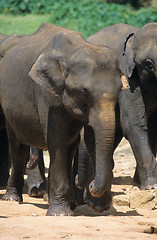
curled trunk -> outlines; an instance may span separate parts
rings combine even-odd
[[[95,174],[94,180],[89,184],[89,189],[93,197],[98,197],[102,196],[111,184],[112,172],[112,153],[115,134],[115,101],[109,99],[105,100],[100,102],[96,108],[91,111],[90,115],[89,124],[85,130],[85,142],[91,159],[94,166],[94,170]],[[93,139],[91,139],[91,134],[92,136]]]

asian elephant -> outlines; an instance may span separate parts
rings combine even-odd
[[[123,136],[128,140],[132,148],[136,161],[137,165],[134,178],[140,185],[141,189],[157,188],[157,163],[155,158],[157,150],[157,23],[150,23],[144,26],[140,29],[130,25],[121,23],[110,26],[101,30],[87,39],[88,42],[99,45],[109,47],[115,52],[119,62],[119,67],[126,78],[122,75],[122,82],[124,82],[125,87],[121,90],[116,107],[116,134],[115,138],[114,149],[117,147]],[[84,157],[85,160],[81,159],[79,170],[78,169],[79,175],[77,181],[78,186],[85,186],[85,180],[87,173],[86,165],[86,157]]]
[[[0,63],[0,102],[5,115],[11,155],[13,166],[11,175],[9,179],[6,193],[3,199],[15,199],[22,200],[23,175],[27,158],[29,154],[29,145],[42,149],[48,148],[50,156],[50,162],[48,182],[49,207],[46,215],[72,215],[73,213],[70,208],[70,204],[73,200],[71,185],[71,172],[72,160],[79,142],[79,132],[84,125],[93,129],[95,141],[95,177],[90,186],[90,191],[93,196],[98,197],[103,195],[110,184],[112,176],[111,161],[112,149],[114,141],[115,127],[115,106],[119,92],[122,86],[117,59],[112,50],[108,48],[94,45],[87,42],[80,33],[46,23],[44,23],[32,36],[28,36],[17,45],[11,48],[5,55]]]
[[[35,160],[33,159],[37,159],[37,165],[35,169],[33,170],[27,171],[27,175],[28,179],[27,183],[28,191],[28,195],[38,197],[43,195],[46,191],[46,181],[45,177],[44,172],[45,167],[44,166],[42,150],[40,150],[36,148],[30,147],[30,158],[28,163],[27,164],[27,169],[32,167],[30,166]],[[9,151],[8,140],[5,121],[5,117],[2,109],[0,105],[0,188],[3,188],[7,186],[7,182],[9,177],[9,170],[11,165],[11,161],[9,157]],[[21,36],[17,34],[12,34],[11,36],[7,36],[3,34],[0,34],[0,60],[3,58],[8,50],[18,44],[24,39],[28,36]]]

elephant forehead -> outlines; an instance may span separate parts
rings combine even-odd
[[[147,36],[138,38],[136,37],[133,43],[133,48],[134,56],[138,58],[138,59],[150,57],[153,57],[153,55],[156,55],[157,49],[157,37],[152,35],[153,36]]]
[[[134,38],[133,43],[133,48],[141,48],[145,49],[143,48],[148,47],[153,44],[153,46],[157,45],[157,28],[156,31],[143,31],[145,30],[137,32]]]
[[[70,58],[69,61],[69,65],[71,66],[75,66],[77,64],[85,65],[90,64],[94,65],[95,63],[94,55],[93,57],[90,53],[83,51],[79,51],[75,52]]]
[[[106,47],[96,46],[91,44],[91,46],[87,44],[86,45],[82,47],[82,46],[77,49],[73,53],[70,58],[70,62],[71,60],[72,62],[84,59],[92,60],[98,62],[99,60],[105,62],[109,61],[111,58],[115,60],[116,60],[116,57],[112,50]]]

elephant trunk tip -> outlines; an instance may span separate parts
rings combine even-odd
[[[77,188],[81,190],[85,189],[86,185],[85,182],[81,181],[79,178],[78,173],[75,177],[75,184]]]
[[[98,185],[97,187],[97,183],[96,185],[95,180],[93,180],[89,185],[89,190],[91,194],[93,197],[97,197],[97,198],[102,196],[106,190],[106,189],[105,185],[102,186]]]

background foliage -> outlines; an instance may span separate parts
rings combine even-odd
[[[98,0],[53,0],[0,0],[0,21],[4,24],[0,24],[0,32],[10,34],[11,28],[13,29],[15,25],[15,31],[20,34],[29,34],[35,31],[34,27],[38,27],[43,21],[47,21],[52,23],[58,25],[80,31],[85,37],[89,36],[93,34],[102,28],[117,23],[121,22],[141,27],[147,23],[152,22],[157,22],[157,0]],[[13,18],[12,15],[16,15]],[[9,31],[7,30],[9,26]]]

